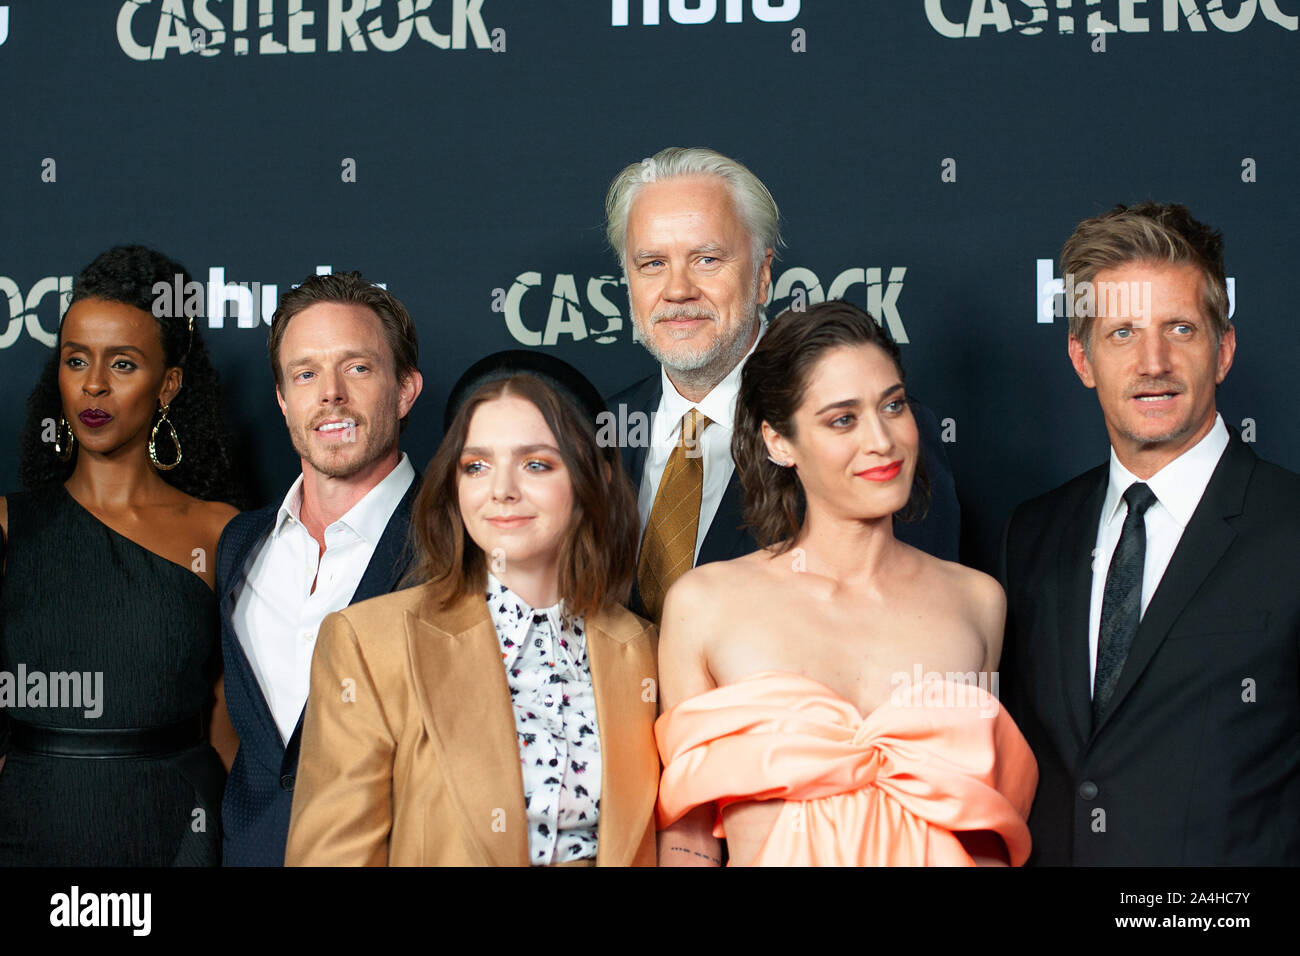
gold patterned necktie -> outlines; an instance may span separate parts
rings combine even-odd
[[[711,420],[692,407],[682,418],[679,438],[667,462],[644,533],[638,562],[637,577],[642,603],[649,617],[658,625],[662,614],[664,598],[670,586],[693,565],[702,496],[703,461],[700,437]]]

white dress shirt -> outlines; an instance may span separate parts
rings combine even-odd
[[[760,325],[759,334],[750,349],[725,378],[698,403],[691,403],[679,393],[661,365],[662,396],[657,409],[652,415],[650,440],[639,491],[638,506],[642,536],[652,510],[659,485],[674,447],[680,439],[682,418],[693,407],[711,420],[699,437],[703,468],[703,482],[700,511],[693,563],[698,560],[700,550],[718,509],[734,469],[731,448],[735,410],[743,366],[756,347],[766,326]]]
[[[529,864],[544,865],[596,857],[601,786],[601,756],[594,691],[587,652],[584,620],[566,615],[562,602],[543,609],[533,609],[489,572],[486,598],[504,663],[516,727],[528,828]]]
[[[300,474],[284,499],[271,532],[257,549],[236,595],[232,623],[284,742],[288,741],[297,724],[308,695],[311,662],[319,626],[325,615],[348,606],[392,515],[416,475],[405,452],[394,469],[348,511],[325,529],[326,549],[323,553],[300,519],[303,478]]]
[[[1144,615],[1150,601],[1229,441],[1229,432],[1218,414],[1210,431],[1194,446],[1166,465],[1144,482],[1158,499],[1145,513],[1146,548],[1143,572],[1140,615]],[[1106,579],[1112,557],[1119,540],[1127,510],[1122,496],[1131,484],[1141,481],[1120,463],[1112,447],[1110,459],[1109,483],[1099,522],[1094,554],[1089,619],[1090,688],[1095,682],[1100,620]]]

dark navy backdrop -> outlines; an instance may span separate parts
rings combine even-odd
[[[618,169],[667,145],[710,145],[744,161],[768,184],[782,209],[786,242],[773,273],[786,287],[770,315],[810,284],[815,296],[857,278],[843,293],[906,334],[903,352],[912,391],[949,423],[950,453],[965,513],[964,557],[987,568],[1001,522],[1012,506],[1102,460],[1108,446],[1095,400],[1068,368],[1064,319],[1039,323],[1039,259],[1054,259],[1075,222],[1116,202],[1148,198],[1181,201],[1225,232],[1239,338],[1237,362],[1219,398],[1227,422],[1252,422],[1258,453],[1300,471],[1295,369],[1300,360],[1292,307],[1300,214],[1296,0],[1059,4],[963,0],[834,3],[829,0],[567,0],[383,0],[376,15],[357,0],[108,0],[0,4],[0,121],[6,144],[0,162],[0,362],[0,487],[15,487],[22,405],[48,349],[72,275],[109,244],[145,241],[182,260],[198,278],[288,287],[319,266],[359,270],[393,289],[417,318],[426,386],[403,444],[421,466],[438,442],[443,399],[460,371],[489,351],[525,345],[554,349],[610,393],[654,367],[633,339],[617,265],[603,243],[603,191]],[[204,334],[230,393],[228,412],[263,501],[280,496],[297,469],[274,399],[260,315],[246,328],[232,315]]]

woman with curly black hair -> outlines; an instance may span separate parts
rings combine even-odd
[[[0,683],[1,714],[8,717],[7,755],[0,764],[0,864],[63,865],[216,865],[219,861],[220,790],[237,742],[226,716],[220,677],[219,619],[213,590],[217,541],[239,498],[220,417],[218,379],[183,297],[170,294],[190,281],[184,267],[154,250],[125,245],[104,252],[77,277],[53,354],[28,402],[20,474],[25,490],[0,499]]]

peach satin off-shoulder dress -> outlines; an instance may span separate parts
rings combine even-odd
[[[850,702],[816,680],[789,672],[762,672],[683,701],[660,716],[654,728],[664,768],[657,807],[657,826],[664,829],[695,807],[712,802],[719,806],[714,835],[725,839],[721,810],[733,802],[778,799],[786,802],[752,865],[952,866],[975,865],[953,831],[993,831],[1004,841],[1012,865],[1023,865],[1032,846],[1026,821],[1038,779],[1036,762],[1022,734],[994,696],[974,685],[935,680],[896,690],[890,700],[864,717]]]

